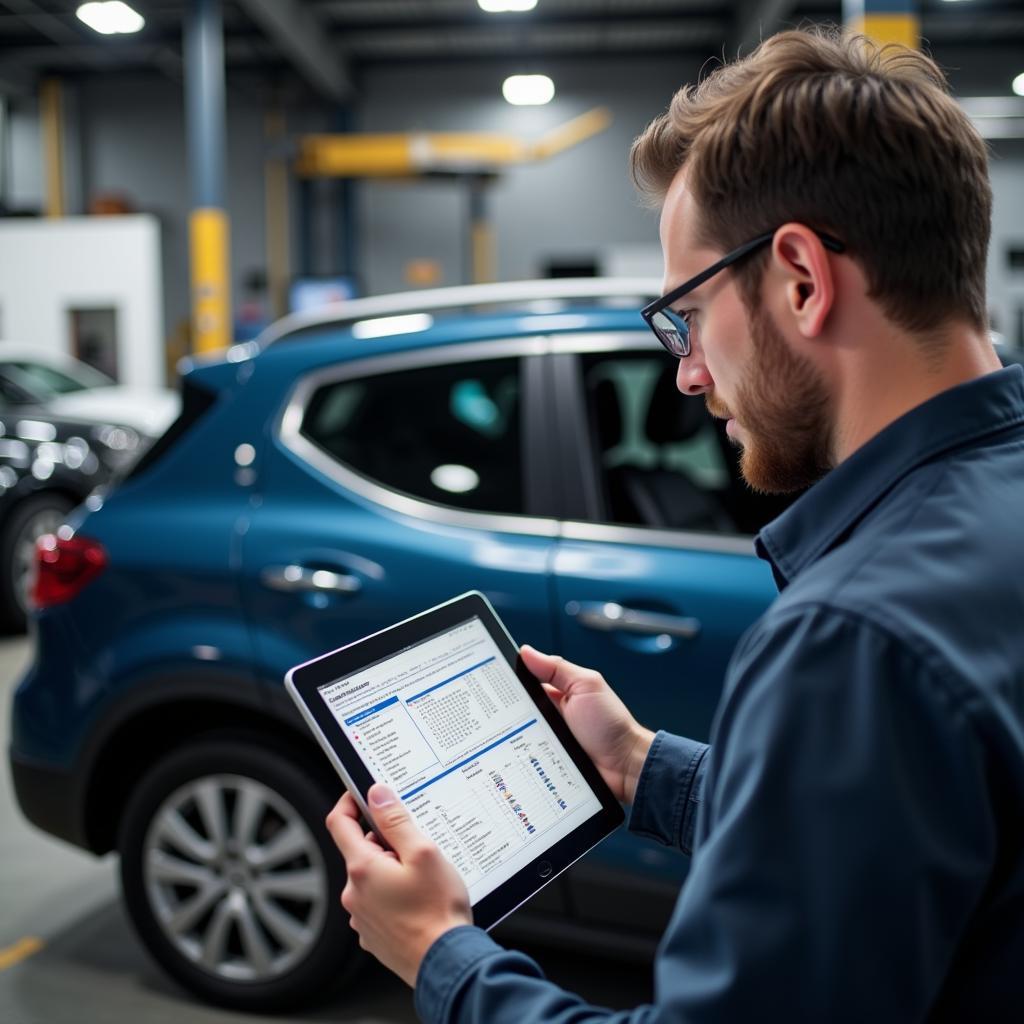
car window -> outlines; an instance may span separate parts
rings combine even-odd
[[[606,521],[620,524],[732,533],[740,531],[728,508],[731,476],[727,453],[702,400],[684,398],[674,386],[675,365],[659,353],[625,353],[584,357],[584,380],[589,416],[594,430]]]
[[[727,439],[723,423],[711,417],[702,398],[681,396],[675,384],[677,364],[660,352],[629,352],[583,356],[580,361],[603,501],[603,521],[617,524],[729,534],[754,534],[789,505],[797,495],[768,495],[755,493],[741,478],[738,449]]]
[[[18,359],[8,361],[7,365],[17,370],[35,389],[48,396],[54,396],[112,384],[112,380],[101,373],[83,364],[67,370],[58,369],[52,366],[32,361]]]
[[[0,363],[0,390],[11,404],[38,404],[43,403],[53,397],[53,393],[46,389],[42,388],[21,372],[16,366],[6,363]]]
[[[520,429],[520,360],[512,358],[418,368],[326,384],[315,391],[303,416],[302,433],[332,457],[389,488],[436,502],[471,510],[502,513],[523,513],[523,474]]]

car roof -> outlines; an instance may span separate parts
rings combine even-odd
[[[211,383],[231,371],[231,364],[245,363],[259,356],[259,361],[287,362],[292,370],[324,363],[456,344],[579,332],[646,332],[638,310],[657,293],[661,283],[651,278],[587,278],[513,282],[416,291],[349,301],[324,308],[314,314],[290,315],[267,328],[258,338],[214,353],[190,355],[178,365],[182,374],[200,371]]]
[[[291,314],[269,326],[256,340],[261,349],[281,340],[300,336],[318,328],[354,327],[367,321],[419,314],[462,314],[473,317],[494,312],[501,307],[516,307],[520,312],[549,313],[562,310],[563,304],[585,302],[592,306],[604,305],[636,309],[660,293],[660,282],[651,278],[590,278],[516,281],[421,290],[369,297],[331,304],[312,312]]]

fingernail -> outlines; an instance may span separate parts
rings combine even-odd
[[[396,797],[393,791],[388,787],[381,784],[375,784],[369,791],[369,800],[371,804],[376,807],[385,807],[395,802]]]

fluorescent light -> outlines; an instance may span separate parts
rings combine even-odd
[[[424,331],[429,329],[433,323],[433,317],[428,314],[410,314],[404,315],[377,318],[359,321],[352,325],[352,336],[358,339],[368,339]]]
[[[491,13],[499,13],[522,12],[529,11],[536,7],[537,0],[478,0],[478,5],[484,12]]]
[[[1012,83],[1012,89],[1015,94],[1019,96],[1024,96],[1024,72],[1015,77]]]
[[[554,83],[550,78],[544,75],[517,75],[507,78],[503,83],[502,92],[506,101],[514,105],[542,105],[551,101],[555,92]]]
[[[103,35],[120,34],[131,34],[139,31],[145,26],[145,19],[127,4],[118,0],[104,0],[104,2],[91,2],[80,5],[76,12],[78,18],[95,31]]]

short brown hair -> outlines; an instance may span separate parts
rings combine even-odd
[[[747,57],[719,67],[697,84],[677,91],[667,112],[655,119],[632,145],[631,164],[634,181],[645,196],[660,203],[679,168],[687,164],[689,187],[701,210],[701,243],[725,251],[791,220],[837,235],[864,269],[872,296],[891,320],[910,331],[927,333],[951,318],[986,327],[985,279],[992,201],[985,144],[964,112],[950,96],[943,73],[928,56],[901,46],[884,46],[831,28],[784,32],[767,39]],[[738,267],[737,276],[746,302],[753,307],[768,254]]]

